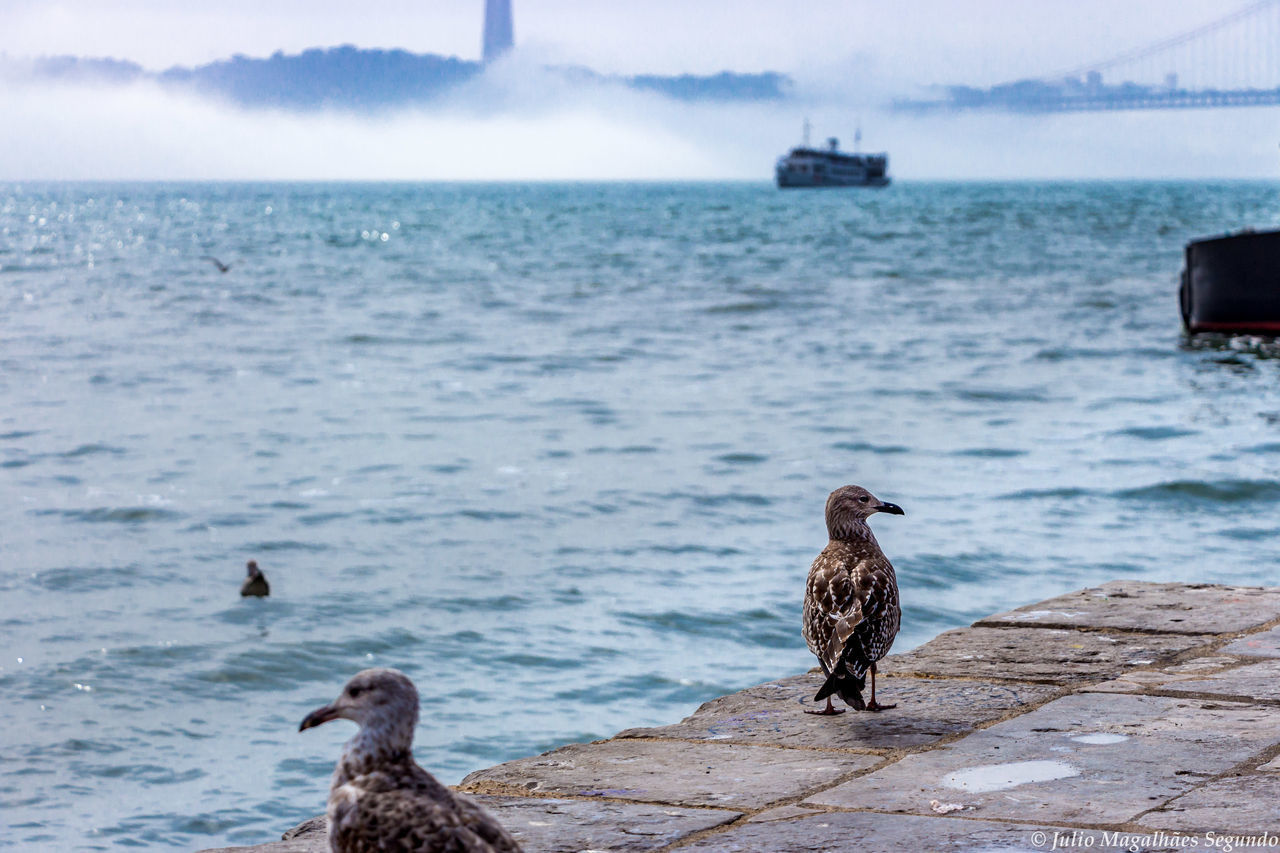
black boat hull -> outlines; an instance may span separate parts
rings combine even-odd
[[[1194,241],[1187,243],[1180,292],[1180,306],[1184,324],[1189,332],[1217,332],[1231,334],[1280,334],[1280,231],[1242,233]]]
[[[792,177],[779,174],[776,178],[776,183],[779,189],[848,188],[852,187],[859,188],[880,188],[887,187],[891,180],[887,177],[871,178],[856,182],[825,182],[797,180]]]

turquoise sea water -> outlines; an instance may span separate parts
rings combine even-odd
[[[1174,291],[1186,239],[1280,221],[1280,186],[1269,183],[902,184],[880,192],[781,193],[766,185],[0,185],[0,759],[0,841],[17,849],[191,848],[263,841],[322,809],[332,765],[352,727],[341,722],[299,735],[296,724],[362,667],[388,664],[410,673],[423,696],[416,757],[448,783],[479,767],[633,726],[673,722],[708,698],[811,666],[798,626],[804,573],[825,540],[821,509],[828,490],[855,481],[908,511],[873,523],[899,573],[905,612],[897,651],[991,612],[1112,578],[1276,584],[1276,505],[1280,492],[1280,358],[1263,340],[1186,340],[1180,333]],[[248,558],[258,559],[273,585],[269,600],[241,600],[237,591]]]

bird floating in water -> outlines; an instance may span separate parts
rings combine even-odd
[[[269,596],[270,590],[268,581],[254,560],[249,560],[246,565],[247,575],[241,587],[240,594],[244,597],[264,597]]]
[[[343,717],[357,723],[361,728],[346,745],[332,777],[327,809],[330,849],[335,853],[437,853],[519,853],[520,848],[510,834],[484,809],[468,797],[451,791],[415,762],[410,749],[418,716],[419,697],[412,682],[397,669],[367,669],[352,677],[334,703],[315,710],[301,722],[300,731]]]
[[[215,257],[207,255],[205,256],[201,256],[201,259],[211,261],[217,268],[220,273],[227,273],[231,268],[230,264],[225,264]]]
[[[866,522],[876,512],[905,515],[901,507],[880,501],[864,488],[850,484],[831,492],[824,511],[830,542],[813,562],[808,575],[803,612],[803,634],[810,650],[817,656],[827,678],[813,701],[828,700],[824,710],[805,712],[822,715],[844,713],[834,708],[830,697],[835,694],[854,709],[876,711],[894,707],[876,702],[876,662],[888,652],[899,630],[901,610],[895,573]],[[863,701],[862,693],[868,668],[872,679],[870,705]]]

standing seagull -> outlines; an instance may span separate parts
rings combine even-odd
[[[838,694],[843,701],[855,709],[877,711],[895,706],[878,704],[875,697],[876,662],[889,651],[900,625],[899,594],[893,567],[880,548],[866,520],[875,512],[905,515],[901,507],[880,501],[864,488],[848,484],[829,494],[824,513],[830,542],[812,563],[807,581],[803,612],[803,634],[810,650],[817,656],[827,678],[813,701],[828,699],[825,710],[805,712],[822,715],[844,713],[832,707],[831,694]],[[869,668],[872,680],[870,705],[864,702],[861,694]]]
[[[517,843],[490,814],[467,796],[452,792],[414,761],[411,750],[419,703],[416,688],[402,672],[378,667],[360,672],[349,681],[336,701],[312,712],[300,723],[301,731],[341,717],[355,721],[361,728],[347,744],[333,774],[327,808],[330,848],[333,853],[434,853],[521,853]]]
[[[240,593],[243,597],[264,597],[269,596],[270,590],[268,582],[255,560],[249,560],[246,565],[246,578],[243,582]]]

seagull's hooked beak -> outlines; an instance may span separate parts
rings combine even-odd
[[[905,515],[904,510],[898,505],[891,503],[882,503],[874,508],[877,511],[897,515]]]
[[[327,705],[313,711],[304,718],[299,727],[300,732],[323,724],[338,718],[341,716],[341,711],[334,705]]]

